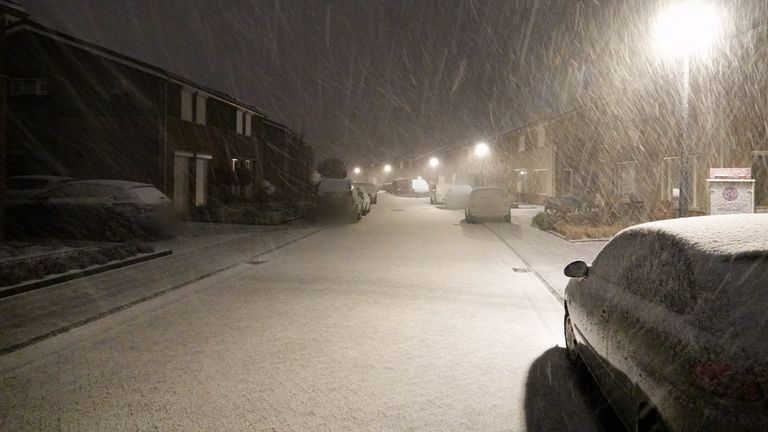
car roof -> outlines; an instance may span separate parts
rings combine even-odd
[[[67,183],[67,185],[76,184],[90,184],[111,186],[121,188],[149,187],[154,187],[153,185],[145,183],[131,181],[108,179],[91,179],[89,180],[83,180],[75,181]]]
[[[498,191],[503,193],[503,191],[501,188],[493,187],[481,187],[479,188],[474,188],[472,191],[473,194],[477,192],[490,191]]]
[[[72,177],[63,176],[47,175],[19,175],[15,176],[9,177],[9,179],[30,179],[51,180],[72,180]]]
[[[668,237],[687,247],[690,251],[708,255],[729,256],[737,255],[768,254],[768,214],[738,214],[736,215],[715,215],[672,219],[641,224],[623,230],[620,235],[634,234],[647,235],[659,235]]]

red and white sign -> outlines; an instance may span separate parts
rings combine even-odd
[[[710,168],[709,173],[709,179],[751,179],[751,168]]]

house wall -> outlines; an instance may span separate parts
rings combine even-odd
[[[11,33],[5,55],[11,80],[36,80],[44,83],[43,94],[22,94],[10,97],[9,157],[14,174],[38,173],[67,175],[80,178],[115,178],[152,183],[177,202],[177,208],[186,212],[196,205],[208,204],[210,197],[219,201],[248,200],[255,196],[254,185],[259,185],[262,175],[262,147],[261,116],[237,105],[223,101],[196,87],[177,83],[167,76],[161,76],[30,31]],[[180,189],[179,181],[190,184]],[[180,162],[177,157],[190,158]]]

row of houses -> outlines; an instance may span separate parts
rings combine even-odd
[[[258,107],[155,66],[50,28],[26,18],[9,24],[4,35],[3,61],[7,83],[6,175],[50,174],[84,178],[114,178],[151,183],[172,199],[177,209],[183,212],[211,204],[261,199],[264,186],[278,194],[296,193],[308,189],[314,165],[313,150],[299,133],[269,118]]]
[[[490,148],[488,156],[481,161],[473,153],[474,142],[425,153],[409,160],[396,162],[397,167],[414,167],[413,172],[429,173],[428,160],[432,156],[440,158],[441,164],[435,177],[448,182],[457,181],[478,183],[481,170],[484,184],[503,187],[519,201],[540,204],[549,198],[571,195],[582,196],[602,202],[628,198],[643,202],[646,210],[679,205],[681,162],[682,93],[675,72],[651,71],[625,87],[610,93],[610,97],[587,96],[578,107],[556,116],[542,119],[486,140]],[[687,143],[686,157],[690,181],[688,199],[689,215],[709,213],[711,192],[707,182],[711,168],[749,168],[754,182],[755,212],[768,212],[768,64],[768,31],[765,26],[756,26],[747,34],[739,34],[731,40],[721,56],[700,65],[692,65],[687,120],[690,133]]]

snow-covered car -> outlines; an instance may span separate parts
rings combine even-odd
[[[375,184],[371,183],[359,183],[355,182],[354,186],[363,190],[367,193],[371,201],[371,204],[377,204],[377,196],[379,188]]]
[[[565,268],[565,274],[572,278],[566,287],[564,327],[567,357],[575,365],[585,364],[628,429],[638,431],[681,430],[768,431],[768,258],[768,214],[693,217],[647,223],[625,229],[607,243],[591,265],[576,260]]]
[[[506,222],[511,222],[510,206],[504,191],[499,188],[489,187],[475,188],[470,192],[466,209],[465,210],[465,218],[467,222],[472,223],[488,220],[500,220]]]
[[[453,185],[449,183],[439,183],[430,185],[430,204],[441,204],[445,203],[446,195],[447,193]]]
[[[362,200],[350,181],[345,179],[324,178],[317,185],[315,200],[311,215],[314,220],[321,221],[341,221],[351,223],[359,221],[362,215]]]
[[[8,203],[12,203],[21,202],[33,199],[37,196],[61,184],[74,180],[72,177],[45,175],[21,175],[11,177],[7,180],[6,187],[6,199]]]
[[[445,203],[446,207],[455,209],[459,209],[466,208],[469,196],[472,190],[472,187],[468,185],[453,185],[446,194]]]
[[[371,199],[369,195],[366,190],[356,185],[353,185],[354,190],[360,198],[361,202],[361,213],[363,216],[368,214],[371,209]]]
[[[38,232],[53,232],[80,237],[98,237],[113,241],[117,241],[147,233],[155,235],[166,235],[171,233],[176,217],[171,201],[160,191],[150,184],[129,181],[105,179],[71,181],[61,184],[37,196],[34,203],[26,203],[10,206],[9,211],[22,228]]]

